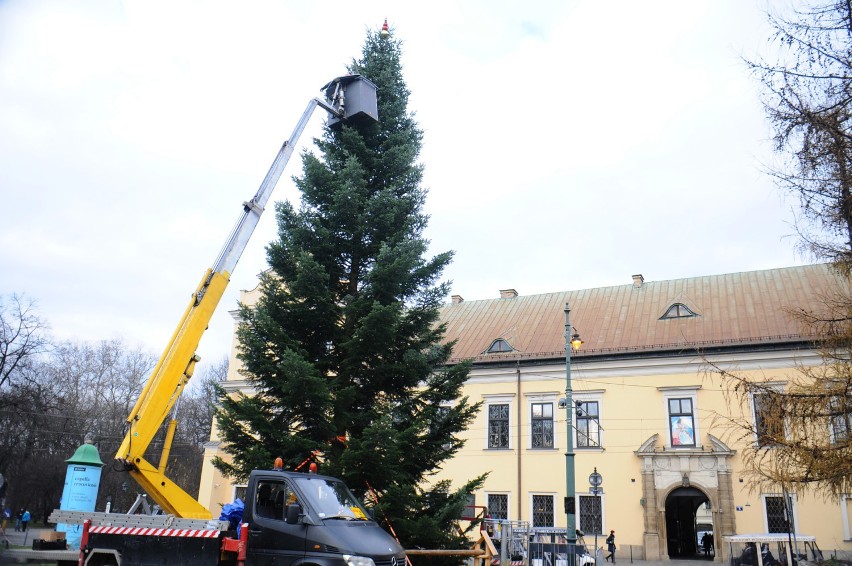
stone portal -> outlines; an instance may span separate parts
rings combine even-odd
[[[710,521],[718,550],[713,558],[717,563],[728,559],[724,545],[718,544],[723,536],[735,534],[733,491],[731,472],[731,458],[735,453],[716,437],[708,434],[709,444],[702,448],[669,448],[658,445],[660,435],[654,434],[635,453],[642,461],[642,498],[644,525],[643,541],[646,560],[665,560],[675,557],[697,556],[698,534],[697,509],[707,501],[711,510]]]

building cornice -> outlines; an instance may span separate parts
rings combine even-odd
[[[631,347],[597,349],[584,347],[580,350],[571,354],[572,364],[586,360],[638,358],[645,359],[653,357],[689,357],[725,353],[785,350],[812,350],[816,336],[790,335],[758,337],[750,340],[734,339],[647,345]],[[470,358],[451,358],[446,365],[453,365],[468,360],[475,366],[514,366],[518,364],[549,363],[559,360],[565,361],[564,349],[550,352],[515,352],[483,354]]]
[[[817,365],[823,362],[818,351],[789,349],[781,350],[742,352],[730,352],[701,355],[646,358],[594,359],[589,358],[571,361],[572,376],[576,380],[627,377],[710,373],[719,370],[732,371],[788,369],[792,367]],[[468,378],[468,383],[501,383],[520,380],[524,382],[565,379],[565,360],[529,365],[502,367],[490,365],[473,367]]]

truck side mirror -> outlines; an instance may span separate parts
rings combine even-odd
[[[298,524],[301,513],[301,509],[300,505],[296,503],[288,504],[286,508],[285,521],[286,523],[291,525]]]

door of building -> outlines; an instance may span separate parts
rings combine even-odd
[[[681,487],[672,491],[666,499],[665,506],[666,536],[668,555],[672,558],[703,558],[704,554],[699,547],[696,513],[698,509],[708,501],[707,495],[699,489],[694,487]]]

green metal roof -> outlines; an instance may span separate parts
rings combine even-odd
[[[77,464],[94,466],[98,466],[102,467],[104,464],[99,455],[97,448],[91,444],[87,443],[80,446],[70,458],[66,460],[67,463],[72,464]]]

